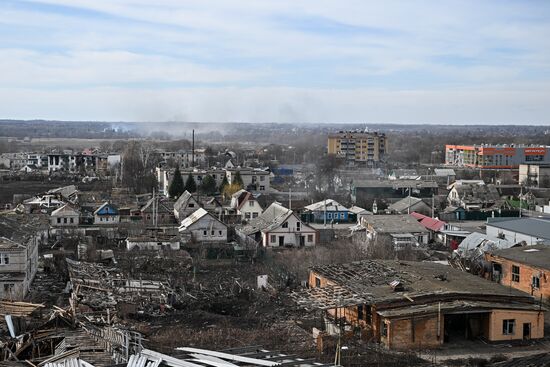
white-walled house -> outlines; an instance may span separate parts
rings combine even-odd
[[[186,238],[193,243],[222,243],[227,242],[228,236],[227,225],[222,222],[202,208],[200,208],[182,221],[179,230],[182,239]]]
[[[242,234],[251,237],[265,247],[294,247],[313,246],[317,244],[318,240],[318,234],[315,229],[303,223],[295,213],[275,201],[257,218],[249,220],[251,221],[237,230]]]
[[[229,183],[233,184],[238,171],[243,182],[243,187],[246,189],[251,191],[266,192],[270,191],[270,172],[265,170],[255,168],[245,167],[239,167],[235,168],[230,168],[226,169],[226,176]]]
[[[488,218],[486,225],[486,234],[491,236],[508,240],[515,244],[517,243],[524,242],[528,245],[546,244],[550,245],[550,220],[542,218],[522,217],[524,218],[512,217],[501,217],[499,218]]]
[[[81,214],[79,210],[75,208],[70,204],[66,204],[61,207],[53,211],[50,216],[50,225],[54,227],[76,227],[79,225],[80,219]]]
[[[263,212],[263,209],[258,201],[251,193],[243,189],[241,189],[232,195],[230,207],[234,210],[236,214],[240,215],[242,220],[248,220],[256,218]]]

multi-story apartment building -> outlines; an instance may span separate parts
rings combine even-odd
[[[376,166],[384,160],[387,149],[387,139],[385,134],[376,132],[346,131],[341,131],[337,133],[329,134],[328,139],[328,154],[332,154],[345,159],[347,164],[351,165],[358,164],[364,164],[368,166]]]
[[[518,168],[520,164],[546,163],[550,163],[550,147],[546,146],[501,145],[446,145],[446,153],[445,164],[453,166],[459,166],[476,168],[497,169],[513,169]]]

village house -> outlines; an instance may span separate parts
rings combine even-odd
[[[201,197],[201,203],[202,207],[210,213],[218,216],[219,218],[223,212],[223,207],[219,200],[215,197],[210,197],[206,196],[208,197]]]
[[[59,196],[50,194],[47,194],[34,197],[23,201],[23,206],[27,214],[52,212],[54,210],[64,205],[65,202],[56,198]]]
[[[147,202],[141,209],[141,215],[143,223],[148,226],[171,225],[176,224],[176,221],[174,211],[174,202],[162,197],[156,196],[147,201]]]
[[[350,216],[350,210],[333,199],[327,199],[304,207],[303,217],[307,218],[307,222],[322,223],[329,223],[350,222],[352,217],[356,217],[353,215]]]
[[[535,245],[498,249],[485,252],[485,260],[490,264],[491,270],[491,279],[503,285],[517,289],[545,302],[550,304],[550,246],[546,245]]]
[[[233,194],[231,198],[230,208],[238,215],[242,217],[240,218],[247,221],[251,219],[256,218],[263,212],[263,208],[253,195],[253,194],[243,189],[241,189]]]
[[[430,237],[430,232],[413,217],[406,214],[404,215],[375,215],[364,217],[361,226],[366,228],[368,239],[374,242],[377,238],[386,237],[390,238],[395,249],[401,249],[406,247],[427,244]]]
[[[426,215],[432,215],[432,208],[421,199],[413,196],[409,196],[399,200],[390,205],[387,209],[387,212],[391,214],[409,214],[415,212]]]
[[[358,334],[364,340],[380,343],[389,349],[399,350],[433,348],[446,344],[481,339],[490,342],[539,339],[544,336],[544,309],[532,297],[514,289],[489,282],[482,278],[436,263],[387,260],[368,260],[350,263],[323,265],[310,268],[308,283],[309,289],[293,295],[298,304],[308,309],[326,310],[326,323],[333,326],[331,330],[337,330],[335,326],[344,322],[346,331],[360,330]]]
[[[203,208],[199,208],[189,216],[182,221],[179,230],[181,237],[186,240],[192,243],[204,244],[215,243],[226,243],[228,239],[228,226],[222,222]]]
[[[353,206],[349,208],[350,216],[353,215],[354,215],[358,224],[361,223],[362,217],[367,216],[373,215],[373,213],[372,212],[358,206],[354,206],[356,205]]]
[[[440,243],[444,243],[444,238],[442,232],[443,230],[452,228],[446,222],[442,221],[437,218],[433,218],[423,214],[416,212],[412,212],[410,215],[413,217],[423,226],[430,232],[430,239],[437,241]]]
[[[53,227],[75,227],[79,226],[81,214],[79,209],[75,208],[72,204],[66,204],[61,207],[53,211],[50,216],[50,225]]]
[[[174,212],[175,218],[181,221],[182,220],[187,217],[201,207],[199,203],[191,193],[186,190],[185,192],[181,194],[174,204]]]
[[[27,294],[30,286],[37,272],[38,260],[38,245],[34,239],[29,241],[24,245],[2,237],[0,237],[0,299],[17,300],[23,300]]]
[[[318,244],[318,234],[315,229],[303,223],[297,215],[292,210],[288,209],[275,201],[258,217],[250,220],[247,224],[238,228],[237,231],[245,236],[251,237],[257,242],[261,243],[265,247],[295,247],[312,246]]]
[[[493,184],[486,185],[483,183],[477,182],[475,183],[468,183],[454,184],[450,190],[447,197],[447,201],[450,206],[461,207],[467,210],[478,210],[490,208],[498,205],[502,200],[497,188]]]
[[[94,211],[93,216],[94,214],[94,224],[99,225],[115,224],[120,222],[120,214],[118,209],[119,208],[109,202],[104,202],[98,209]]]
[[[541,218],[527,218],[502,217],[500,218],[488,218],[486,225],[486,233],[491,236],[507,239],[515,243],[524,242],[528,245],[545,244],[550,246],[550,220]]]

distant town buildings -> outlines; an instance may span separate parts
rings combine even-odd
[[[337,133],[329,134],[328,139],[328,154],[336,155],[337,157],[345,159],[346,163],[350,165],[361,164],[369,166],[376,166],[384,159],[387,152],[387,140],[385,134],[376,132],[345,131],[341,131]]]
[[[520,164],[550,163],[550,147],[546,146],[497,145],[446,145],[445,164],[451,166],[477,168],[496,169],[507,169],[518,168]]]

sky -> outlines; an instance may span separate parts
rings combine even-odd
[[[529,124],[550,125],[550,2],[546,0],[402,0],[78,0],[0,0],[0,118],[116,121],[219,122],[325,122],[465,124]]]

